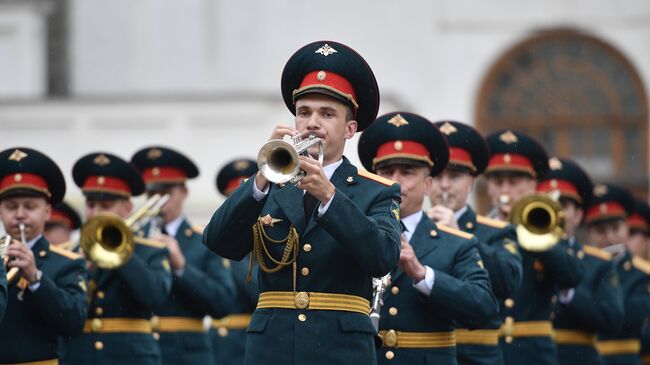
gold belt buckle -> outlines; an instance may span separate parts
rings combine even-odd
[[[397,336],[396,331],[391,329],[392,330],[389,330],[383,335],[382,340],[384,346],[387,347],[395,347],[397,344]]]
[[[157,331],[159,329],[160,325],[160,317],[158,316],[152,316],[150,319],[150,326],[151,326],[153,331]]]
[[[307,292],[299,292],[295,295],[294,302],[294,303],[297,309],[306,309],[309,305],[309,296]]]
[[[99,332],[103,328],[103,324],[101,319],[98,318],[94,318],[91,323],[91,328],[92,332]]]

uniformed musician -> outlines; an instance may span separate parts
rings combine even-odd
[[[585,217],[589,242],[612,253],[622,294],[624,307],[624,316],[618,330],[614,332],[603,332],[599,334],[598,349],[607,365],[622,364],[641,364],[640,349],[641,329],[645,319],[650,316],[650,263],[642,258],[632,255],[626,245],[629,234],[629,228],[625,219],[634,211],[634,200],[632,196],[626,189],[611,184],[597,184],[594,188],[594,197],[586,210]]]
[[[507,298],[502,302],[501,314],[504,321],[501,332],[500,343],[505,364],[557,364],[556,348],[552,336],[551,314],[552,310],[552,299],[558,289],[565,290],[576,286],[582,278],[583,271],[581,261],[575,255],[575,251],[569,251],[559,244],[543,252],[535,253],[524,249],[518,236],[519,251],[522,256],[523,277],[521,286],[511,298]],[[486,139],[490,152],[490,157],[486,171],[488,195],[495,206],[495,215],[498,219],[507,220],[514,202],[523,197],[536,191],[537,182],[548,170],[548,157],[542,146],[533,139],[520,132],[509,130],[503,130],[490,134]]]
[[[385,275],[396,266],[399,256],[401,226],[397,217],[400,199],[398,186],[375,175],[359,172],[343,155],[344,143],[375,120],[379,103],[379,91],[371,69],[359,54],[345,45],[331,41],[319,41],[304,46],[290,58],[282,75],[282,93],[286,105],[295,116],[295,126],[277,126],[270,139],[299,134],[305,138],[312,134],[324,140],[323,164],[308,156],[299,156],[299,166],[306,174],[297,186],[272,184],[260,172],[236,189],[216,212],[204,232],[204,244],[227,259],[240,260],[252,251],[256,266],[260,266],[260,298],[247,330],[245,364],[375,364],[374,329],[369,317],[371,292],[371,278]],[[311,148],[310,153],[316,154],[317,148]]]
[[[173,275],[173,281],[171,294],[164,305],[155,310],[155,316],[152,320],[154,335],[158,340],[163,364],[175,365],[190,364],[209,364],[213,361],[209,338],[203,323],[204,316],[222,317],[229,313],[235,293],[232,278],[219,257],[202,245],[202,228],[193,227],[183,213],[184,203],[189,193],[186,182],[198,176],[199,171],[195,164],[186,156],[175,150],[161,146],[151,146],[137,151],[130,161],[138,168],[145,183],[147,196],[152,196],[156,194],[169,196],[169,200],[165,203],[155,221],[144,227],[143,232],[147,237],[165,243],[169,252],[169,260]]]
[[[634,211],[627,219],[627,224],[629,228],[628,242],[627,246],[631,254],[648,260],[650,251],[650,206],[643,200],[636,198],[635,203]],[[644,365],[650,365],[650,318],[645,318],[641,332],[641,357]]]
[[[559,293],[555,308],[555,317],[553,322],[555,333],[554,339],[557,345],[559,363],[563,365],[582,364],[602,364],[602,360],[595,347],[597,332],[614,332],[619,328],[623,317],[623,306],[622,297],[611,255],[606,251],[578,242],[575,235],[584,217],[585,208],[592,196],[593,185],[588,175],[574,162],[568,159],[554,157],[549,160],[550,169],[538,185],[538,191],[545,193],[557,193],[564,212],[564,232],[567,238],[561,241],[565,248],[576,253],[576,257],[581,260],[585,271],[582,281],[575,287],[563,293]]]
[[[514,291],[518,289],[521,283],[522,275],[521,257],[518,251],[514,228],[506,223],[477,214],[468,203],[469,195],[473,189],[475,178],[485,170],[489,157],[487,145],[482,136],[472,127],[456,121],[440,121],[435,124],[446,137],[449,147],[450,158],[449,163],[443,172],[433,178],[432,189],[429,196],[432,206],[427,213],[435,222],[473,234],[479,242],[478,247],[485,267],[489,273],[493,292],[500,303],[513,296]],[[503,363],[500,349],[498,345],[498,335],[502,320],[498,314],[483,329],[470,331],[465,328],[456,328],[456,337],[458,361],[461,365],[477,364],[496,365]]]
[[[6,310],[0,322],[0,364],[32,364],[55,365],[59,363],[60,342],[81,332],[86,314],[86,270],[83,259],[78,255],[51,245],[43,236],[44,225],[50,216],[52,207],[62,200],[66,187],[64,178],[59,168],[49,157],[33,149],[20,147],[0,151],[0,216],[6,232],[13,238],[7,252],[7,270],[19,269],[18,273],[10,278]],[[7,278],[3,262],[0,271],[3,281]]]
[[[154,310],[165,303],[170,293],[172,277],[167,249],[163,243],[136,237],[134,239],[134,254],[115,269],[100,268],[90,261],[88,292],[88,315],[81,335],[74,337],[68,344],[64,363],[73,365],[132,364],[161,364],[159,347],[152,335],[151,318]],[[74,181],[81,189],[85,197],[85,218],[90,220],[102,213],[111,213],[123,219],[128,217],[132,209],[131,197],[142,194],[145,188],[142,178],[133,166],[117,156],[106,152],[99,152],[86,155],[75,163],[72,173]]]
[[[65,202],[62,202],[55,207],[54,207],[50,218],[46,223],[44,233],[45,238],[52,244],[57,245],[62,245],[62,247],[68,249],[73,248],[72,233],[81,227],[81,218],[74,208]]]
[[[246,336],[246,329],[250,322],[251,315],[255,309],[259,295],[259,285],[257,279],[257,266],[254,267],[250,277],[250,282],[246,282],[250,258],[250,254],[239,261],[223,259],[230,267],[230,272],[235,285],[236,293],[231,310],[231,314],[223,318],[213,319],[210,333],[213,349],[214,365],[227,364],[235,365],[244,363]],[[221,168],[216,177],[216,187],[221,194],[227,197],[242,184],[244,180],[255,174],[258,170],[256,162],[250,159],[241,158],[231,161]]]
[[[401,112],[380,116],[361,136],[358,147],[361,161],[367,169],[400,184],[402,200],[400,207],[400,214],[405,230],[403,234],[399,268],[391,273],[391,287],[386,292],[379,325],[383,345],[377,350],[379,362],[385,364],[456,364],[454,333],[454,321],[461,323],[468,328],[480,328],[497,314],[497,302],[491,291],[488,274],[477,248],[478,242],[472,235],[444,225],[435,223],[422,212],[422,202],[431,189],[433,177],[439,175],[445,168],[449,159],[449,150],[444,137],[430,121],[416,114]]]

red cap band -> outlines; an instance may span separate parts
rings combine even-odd
[[[51,216],[49,220],[49,222],[55,222],[60,223],[64,225],[69,229],[73,229],[72,226],[72,221],[63,213],[55,209],[51,212]]]
[[[627,218],[627,223],[630,229],[637,229],[646,231],[646,230],[650,229],[650,225],[648,223],[641,215],[634,213]]]
[[[559,191],[561,196],[573,199],[582,204],[582,198],[574,184],[569,181],[564,180],[552,179],[548,179],[550,180],[545,180],[539,183],[537,187],[537,191],[545,193],[551,191]]]
[[[534,177],[537,175],[530,160],[525,156],[518,154],[504,153],[506,154],[496,154],[492,155],[489,161],[486,173],[497,171],[519,171],[527,173]]]
[[[424,162],[433,167],[433,163],[429,151],[424,145],[413,141],[404,141],[398,140],[396,141],[390,141],[383,144],[378,148],[376,156],[373,160],[373,167],[375,166],[380,162],[390,159],[399,158],[411,159]]]
[[[450,153],[449,164],[458,165],[464,166],[470,168],[472,172],[476,172],[476,168],[474,164],[470,153],[466,150],[461,148],[455,147],[450,147]]]
[[[307,74],[303,79],[299,89],[293,91],[294,99],[296,94],[312,88],[316,89],[318,88],[328,90],[341,96],[354,105],[356,111],[358,104],[356,98],[356,94],[352,85],[347,79],[340,75],[330,71],[321,70],[319,71],[313,71]]]
[[[27,173],[13,173],[3,177],[0,181],[0,193],[3,193],[9,190],[16,189],[30,189],[45,194],[49,198],[51,195],[46,180],[38,175]]]
[[[585,217],[585,221],[588,223],[596,220],[608,218],[625,218],[626,214],[624,207],[620,204],[616,202],[606,202],[597,204],[590,207],[587,211]]]
[[[143,171],[142,176],[145,183],[168,182],[174,183],[175,182],[185,182],[187,179],[185,172],[181,169],[173,167],[165,167],[162,166],[158,167],[147,168]]]
[[[87,192],[103,192],[113,194],[121,195],[127,197],[131,197],[131,190],[129,186],[126,181],[115,177],[107,176],[89,176],[84,183],[82,187],[82,191]]]
[[[224,189],[226,195],[228,195],[233,191],[238,188],[245,179],[245,177],[237,177],[230,180],[229,180]]]

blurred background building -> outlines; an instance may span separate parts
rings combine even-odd
[[[66,174],[69,183],[67,199],[80,208],[81,192],[72,184],[71,169],[76,159],[95,150],[108,150],[128,159],[136,149],[152,144],[165,144],[185,152],[198,162],[202,176],[190,184],[189,216],[198,224],[204,224],[221,200],[214,186],[216,172],[227,160],[242,156],[254,157],[276,123],[292,123],[292,116],[284,106],[278,89],[283,64],[296,49],[312,40],[335,39],[357,49],[374,69],[382,92],[381,111],[410,110],[435,120],[447,118],[473,123],[483,132],[516,127],[542,140],[549,152],[577,159],[596,180],[624,184],[645,198],[648,190],[648,83],[650,79],[650,3],[646,0],[560,0],[538,1],[504,0],[299,1],[149,0],[0,0],[0,128],[3,148],[21,145],[37,148],[54,157]],[[356,163],[356,139],[348,145],[346,154]],[[479,186],[478,200],[487,211]]]

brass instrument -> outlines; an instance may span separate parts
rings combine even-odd
[[[9,246],[11,244],[12,238],[10,235],[8,235],[1,239],[0,246],[0,256],[2,259],[3,265],[7,265],[12,258],[8,257],[6,253]],[[10,283],[17,277],[19,270],[17,267],[13,267],[8,270],[6,274],[7,278],[7,282]],[[20,222],[19,227],[21,240],[22,244],[26,244],[25,231],[25,225]]]
[[[519,245],[527,251],[536,252],[543,252],[551,249],[559,242],[564,232],[564,212],[562,207],[554,198],[544,194],[535,193],[524,197],[518,200],[513,204],[509,217],[510,221],[516,228]]]
[[[97,267],[105,269],[114,269],[121,266],[129,261],[134,251],[133,232],[139,230],[158,214],[165,202],[169,199],[168,195],[161,196],[157,193],[147,200],[144,205],[130,216],[124,220],[120,217],[112,213],[101,213],[86,222],[80,231],[80,245],[87,259],[94,263]]]
[[[388,274],[380,278],[372,278],[373,293],[373,297],[370,316],[371,321],[374,328],[378,334],[379,328],[379,323],[381,315],[381,311],[383,304],[383,295],[386,289],[390,284],[391,279],[391,275]]]
[[[290,141],[279,139],[270,140],[263,145],[258,154],[257,161],[258,167],[263,176],[271,182],[278,184],[289,182],[296,185],[305,175],[304,171],[299,168],[299,155],[308,155],[308,149],[317,144],[319,149],[318,156],[319,162],[323,163],[323,141],[314,134],[310,134],[304,141],[300,135],[290,137]]]

